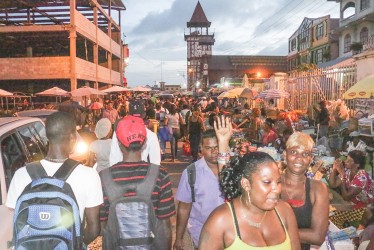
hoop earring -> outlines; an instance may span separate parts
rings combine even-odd
[[[246,202],[248,207],[252,206],[251,205],[251,197],[250,199],[249,191],[245,192],[247,193],[247,196],[248,198]]]

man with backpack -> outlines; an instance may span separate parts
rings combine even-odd
[[[228,153],[221,155],[219,153],[219,146],[224,145],[228,145],[228,141],[231,137],[231,133],[226,133],[224,137],[224,143],[218,141],[215,130],[209,129],[202,133],[201,138],[201,151],[203,157],[190,165],[183,171],[176,194],[176,198],[179,202],[178,204],[176,230],[176,238],[173,249],[178,250],[183,249],[183,238],[186,227],[192,238],[194,247],[197,249],[200,233],[205,222],[212,211],[224,202],[224,196],[220,190],[218,178],[220,159],[223,157],[229,157]],[[226,152],[229,152],[225,147]]]
[[[14,234],[13,241],[16,249],[83,249],[82,241],[87,244],[94,240],[100,233],[99,210],[103,200],[100,177],[94,169],[84,166],[73,160],[69,159],[69,155],[74,147],[76,140],[76,125],[74,117],[70,114],[65,112],[56,112],[46,118],[46,133],[49,143],[49,148],[46,157],[39,162],[30,163],[16,171],[9,188],[6,206],[14,210]]]
[[[142,148],[148,138],[146,128],[142,118],[129,115],[118,122],[116,132],[119,145],[123,155],[123,161],[117,163],[111,167],[100,172],[100,176],[102,180],[103,186],[104,203],[100,210],[100,218],[103,235],[103,249],[119,249],[120,246],[127,249],[150,249],[165,250],[171,248],[171,225],[170,218],[176,213],[171,184],[168,173],[164,168],[154,164],[142,161]]]
[[[160,144],[158,140],[157,134],[150,130],[151,129],[146,129],[147,133],[145,145],[142,149],[142,160],[158,165],[160,165],[161,161],[161,153]],[[117,138],[116,130],[115,128],[112,138],[109,160],[110,165],[112,166],[117,163],[123,161],[123,155],[120,148]],[[132,100],[129,105],[129,115],[138,117],[144,120],[145,116],[145,108],[144,104],[142,100]],[[116,129],[116,124],[114,126]]]

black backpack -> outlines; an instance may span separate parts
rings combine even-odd
[[[196,179],[196,167],[194,162],[187,167],[187,172],[188,182],[190,186],[191,190],[191,194],[192,202],[195,202],[195,193],[194,186]]]
[[[103,233],[103,250],[108,250],[125,249],[132,250],[149,249],[160,250],[167,249],[168,244],[165,230],[161,221],[156,217],[151,198],[159,173],[159,166],[150,163],[146,177],[139,183],[131,183],[124,185],[120,185],[113,181],[111,168],[100,171],[100,175],[103,187],[108,197],[110,205],[109,208],[109,215],[106,227]],[[130,191],[137,195],[125,197],[124,194]]]
[[[82,249],[82,235],[80,214],[79,209],[75,196],[71,187],[66,181],[73,171],[80,163],[71,159],[67,159],[53,176],[48,176],[43,167],[39,161],[26,164],[26,169],[33,181],[27,186],[17,200],[14,215],[13,242],[16,250],[31,249],[52,249],[71,250]]]

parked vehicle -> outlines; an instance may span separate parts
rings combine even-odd
[[[74,151],[70,156],[70,158],[74,159],[83,163],[86,161],[88,153],[88,148],[90,141],[84,139],[80,134],[81,133],[77,133],[77,142]],[[32,117],[41,119],[44,122],[49,115],[55,112],[57,112],[57,110],[44,109],[38,109],[34,110],[29,110],[17,112],[13,116],[20,117]]]
[[[28,162],[37,161],[43,159],[46,155],[48,151],[48,141],[46,135],[45,127],[43,122],[40,118],[24,117],[7,117],[5,118],[0,118],[0,193],[0,216],[1,220],[0,235],[0,249],[6,249],[7,240],[11,239],[12,229],[12,214],[9,209],[5,207],[5,203],[7,196],[7,192],[12,178],[16,170],[22,167]],[[77,160],[84,162],[87,157],[88,147],[77,132],[77,143],[74,152],[70,157]]]

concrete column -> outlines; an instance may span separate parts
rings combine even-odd
[[[70,69],[71,75],[70,79],[71,83],[71,90],[73,90],[77,89],[77,84],[76,63],[76,39],[77,35],[76,32],[75,13],[76,1],[74,0],[70,0],[70,37],[69,35],[70,43]]]
[[[94,83],[94,88],[98,89],[98,48],[99,50],[98,41],[98,9],[95,4],[95,6],[93,9],[93,22],[95,26],[96,35],[95,36],[95,41],[93,47],[93,58],[95,66],[95,71],[96,69],[95,75],[95,79],[96,79]]]

